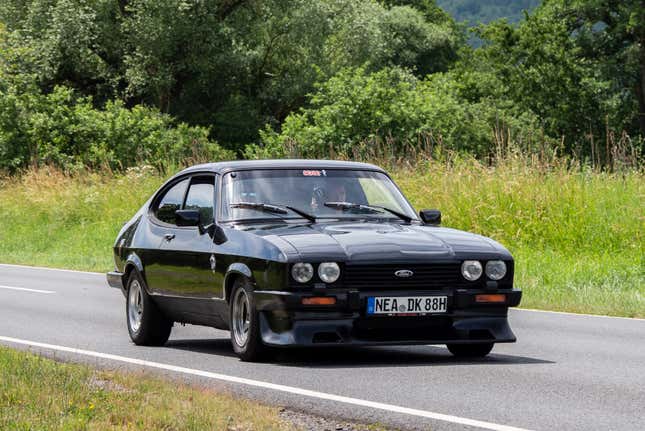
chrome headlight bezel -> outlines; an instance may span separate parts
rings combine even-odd
[[[461,271],[462,275],[466,280],[471,281],[475,281],[479,280],[484,272],[484,269],[480,261],[476,260],[465,260],[461,266]]]
[[[506,276],[507,272],[507,266],[505,262],[501,260],[491,260],[486,263],[485,270],[486,275],[489,279],[494,281],[498,281],[502,279]]]
[[[341,270],[339,265],[335,262],[323,262],[318,265],[318,275],[321,280],[326,283],[333,283],[337,281],[340,277]]]
[[[291,277],[296,281],[303,284],[309,282],[313,277],[314,273],[314,269],[312,264],[304,262],[299,262],[292,265],[291,270]]]

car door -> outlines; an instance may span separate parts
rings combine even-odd
[[[145,266],[145,275],[148,288],[153,295],[171,294],[173,288],[167,273],[166,259],[160,248],[175,234],[176,222],[175,211],[182,208],[190,181],[190,177],[184,177],[178,179],[161,190],[154,200],[148,217],[149,223],[144,224],[145,236],[149,239],[145,242],[149,243],[151,248],[137,251]]]
[[[167,228],[160,249],[160,264],[164,275],[167,288],[165,294],[176,299],[174,307],[188,317],[192,322],[214,324],[210,319],[217,318],[214,308],[214,299],[222,297],[223,270],[218,263],[217,247],[209,233],[201,233],[199,227],[182,227],[174,225]],[[181,208],[199,211],[202,225],[206,226],[214,222],[215,207],[215,175],[198,174],[192,176]]]

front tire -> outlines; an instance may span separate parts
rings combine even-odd
[[[231,343],[236,354],[244,361],[256,361],[262,358],[266,351],[266,346],[262,343],[260,331],[259,318],[254,299],[253,290],[249,281],[243,278],[238,278],[234,283],[232,292],[230,297],[229,314],[230,318],[229,325],[231,336]]]
[[[146,290],[146,285],[141,276],[137,271],[133,271],[128,280],[128,285],[126,303],[126,315],[128,331],[132,340],[136,345],[157,346],[161,346],[165,344],[169,337],[173,325],[173,321],[166,318],[157,307],[151,299]]]
[[[447,344],[448,349],[455,357],[462,358],[479,358],[487,356],[491,351],[493,349],[494,343],[479,343],[475,344]]]

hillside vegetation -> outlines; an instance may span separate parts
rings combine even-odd
[[[509,156],[494,167],[487,166],[471,158],[446,161],[421,160],[414,164],[392,165],[393,176],[416,208],[440,208],[444,217],[443,225],[480,233],[498,240],[510,249],[517,261],[516,284],[524,290],[523,306],[559,310],[645,317],[645,285],[644,238],[645,179],[642,172],[611,174],[568,166],[564,161],[547,166],[517,157]],[[0,233],[0,261],[4,262],[98,271],[106,271],[112,268],[111,248],[115,237],[123,222],[128,220],[164,180],[153,168],[139,168],[112,175],[87,173],[71,176],[47,169],[31,172],[19,178],[7,178],[0,188],[0,218],[7,221]]]
[[[363,158],[385,142],[388,153],[398,158],[438,147],[484,159],[495,152],[500,137],[523,154],[557,153],[612,170],[617,162],[632,165],[644,152],[645,122],[645,13],[641,0],[612,1],[545,0],[516,24],[496,20],[475,30],[483,45],[477,48],[468,46],[469,33],[433,0],[122,0],[5,0],[0,3],[0,170],[13,174],[30,167],[48,165],[72,172],[83,168],[119,170],[146,163],[162,168],[195,160],[218,160],[234,156],[277,157],[294,152],[313,157],[353,157],[348,149],[358,147]],[[489,14],[504,2],[455,0],[444,6]],[[523,1],[505,5],[527,6],[535,2]]]

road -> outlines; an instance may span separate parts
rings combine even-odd
[[[119,291],[108,287],[102,274],[86,273],[0,265],[0,344],[97,366],[131,370],[144,369],[270,403],[329,417],[383,424],[403,429],[457,430],[470,429],[515,430],[645,430],[645,320],[613,318],[521,310],[511,310],[510,322],[519,340],[516,344],[498,345],[488,358],[472,361],[454,360],[443,346],[430,346],[290,351],[282,354],[272,363],[243,363],[233,355],[227,332],[201,327],[176,325],[166,347],[137,347],[130,342],[125,325],[125,300]]]

